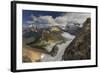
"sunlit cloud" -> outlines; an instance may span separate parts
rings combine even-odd
[[[60,16],[55,17],[57,18],[52,18],[54,17],[49,15],[47,16],[41,16],[37,17],[33,15],[29,16],[32,18],[32,21],[27,21],[28,25],[29,24],[33,23],[32,24],[40,25],[40,27],[41,27],[45,26],[43,27],[47,26],[45,27],[50,26],[64,26],[68,25],[69,22],[76,23],[83,24],[84,21],[89,17],[90,17],[90,14],[88,13],[82,13],[68,12],[70,13],[66,13]],[[81,24],[81,26],[82,26],[82,25]]]

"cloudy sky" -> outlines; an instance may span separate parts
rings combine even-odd
[[[83,24],[82,23],[87,19],[85,18],[91,17],[90,13],[86,13],[72,12],[61,12],[47,11],[42,11],[28,10],[23,10],[23,18],[22,16],[23,20],[23,24],[24,26],[28,26],[30,24],[28,23],[32,23],[31,22],[35,24],[39,24],[41,27],[52,26],[58,25],[63,26],[67,25],[69,21],[70,22]]]

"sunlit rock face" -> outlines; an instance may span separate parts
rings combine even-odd
[[[63,60],[77,60],[90,59],[91,57],[90,53],[91,54],[90,50],[91,52],[91,46],[90,48],[91,44],[91,20],[92,19],[88,18],[87,19],[83,24],[83,26],[79,33],[76,37],[66,49],[63,56]]]
[[[40,61],[42,53],[40,52],[38,52],[34,50],[27,48],[23,50],[23,62],[36,62]]]
[[[40,60],[43,62],[56,61],[62,61],[62,57],[66,48],[71,42],[71,41],[76,37],[66,32],[64,32],[61,34],[65,39],[66,37],[65,42],[58,44],[54,45],[56,46],[53,51],[53,47],[52,49],[53,45],[52,47],[53,42],[52,41],[51,45],[52,46],[51,48],[49,44],[48,48],[45,49],[51,49],[52,50],[51,54],[45,54],[45,56]],[[52,56],[52,52],[54,55],[55,56]],[[57,42],[56,41],[56,43],[57,43]],[[59,42],[58,41],[58,43],[59,43]]]

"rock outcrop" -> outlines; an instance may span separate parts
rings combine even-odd
[[[91,57],[91,20],[92,19],[88,18],[87,19],[83,24],[83,26],[80,31],[78,35],[76,35],[76,37],[69,45],[66,49],[62,58],[64,60],[79,60],[90,59]]]

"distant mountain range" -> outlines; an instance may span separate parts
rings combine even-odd
[[[74,25],[67,25],[65,31],[66,29],[66,32],[70,33],[72,35],[77,35],[79,32],[81,28],[80,29],[79,24],[75,24],[74,22]]]
[[[64,29],[58,26],[53,26],[45,28],[40,28],[42,29],[38,28],[40,29],[36,29],[38,31],[34,31],[35,29],[34,28],[30,27],[25,28],[27,27],[23,28],[23,39],[28,39],[26,40],[27,42],[28,43],[34,41],[41,38],[42,36],[43,31],[48,32],[56,32],[57,34],[60,33],[58,34],[65,32],[66,32],[72,35],[77,35],[80,31],[81,27],[78,26],[81,24],[75,23],[70,23],[64,27],[66,28]]]

